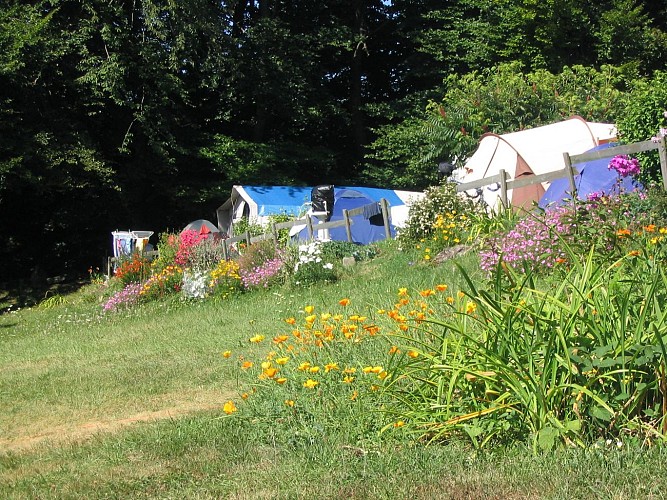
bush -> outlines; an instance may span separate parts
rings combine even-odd
[[[239,257],[237,261],[239,268],[238,275],[239,273],[244,289],[261,288],[267,288],[273,284],[278,283],[282,280],[285,261],[284,250],[277,248],[272,240],[264,240],[251,245],[247,247],[242,256]]]
[[[150,261],[139,253],[133,253],[129,258],[122,260],[115,272],[113,275],[125,285],[132,283],[138,283],[144,281],[150,274]]]

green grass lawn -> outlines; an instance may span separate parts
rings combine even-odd
[[[323,413],[294,419],[272,407],[269,400],[258,402],[254,412],[240,412],[228,417],[221,411],[225,400],[237,399],[243,383],[221,354],[224,349],[253,353],[248,338],[259,333],[271,337],[285,327],[283,319],[293,316],[307,304],[322,310],[335,307],[341,297],[349,297],[358,313],[371,314],[394,299],[398,287],[425,288],[444,282],[456,291],[460,281],[451,262],[436,266],[413,265],[414,255],[386,250],[377,259],[359,264],[337,283],[302,289],[285,288],[256,292],[217,302],[181,302],[177,299],[141,306],[127,313],[102,314],[97,290],[91,285],[50,308],[32,308],[0,316],[0,498],[662,498],[667,485],[667,452],[661,447],[642,449],[612,444],[586,450],[563,450],[535,456],[524,446],[477,451],[461,442],[425,446],[398,434],[381,435],[360,423],[376,418],[372,408],[360,405],[358,413],[342,419]],[[475,277],[479,271],[474,255],[459,260]]]

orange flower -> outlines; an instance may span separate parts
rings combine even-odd
[[[339,304],[344,307],[348,306],[350,303],[351,302],[349,298],[344,298],[340,300],[339,299]]]
[[[242,399],[244,400],[248,399],[249,395],[248,393],[243,393],[241,396]]]
[[[273,338],[273,342],[277,344],[279,344],[287,340],[289,336],[285,335],[281,335]]]
[[[389,351],[388,353],[391,355],[396,354],[400,354],[400,351],[398,347],[396,346],[392,346]]]
[[[272,368],[267,368],[262,372],[269,378],[273,378],[277,375],[278,371],[276,368],[270,367]]]
[[[409,350],[407,353],[408,356],[412,358],[416,358],[420,355],[419,354],[418,352],[413,350]]]
[[[343,371],[343,373],[348,374],[352,374],[356,373],[356,368],[352,367],[346,367]]]
[[[290,317],[290,318],[285,319],[285,322],[290,325],[294,325],[296,323],[296,319],[294,317]]]
[[[633,250],[628,253],[628,256],[639,256],[640,254],[641,253],[637,250]]]
[[[241,366],[242,369],[246,370],[252,367],[253,365],[254,364],[250,361],[245,361]]]
[[[275,379],[276,383],[283,385],[287,380],[288,379],[284,377],[280,377]]]
[[[422,297],[428,297],[435,294],[435,291],[431,289],[426,289],[419,292]]]
[[[616,235],[620,238],[631,235],[631,231],[628,229],[620,229],[616,231]]]
[[[401,420],[394,422],[393,425],[394,428],[399,428],[405,425],[405,422]]]
[[[447,290],[448,289],[448,285],[444,284],[439,284],[437,285],[436,286],[436,290],[440,292],[443,292]]]
[[[231,351],[227,350],[222,353],[222,356],[225,358],[229,358],[231,355],[232,354]]]
[[[354,390],[350,396],[350,400],[353,401],[355,401],[357,399],[358,395],[358,391],[356,390]]]
[[[230,415],[238,410],[233,401],[230,400],[225,403],[223,407],[223,410],[225,414]]]

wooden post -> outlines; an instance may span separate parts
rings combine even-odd
[[[500,178],[501,200],[504,209],[509,209],[507,182],[507,177],[506,173],[504,169],[500,169]],[[481,193],[480,196],[484,196]]]
[[[222,242],[223,257],[225,261],[229,260],[229,254],[226,239],[223,239]]]
[[[388,201],[383,198],[380,201],[380,205],[383,218],[386,239],[391,239],[390,218],[389,213]]]
[[[569,153],[565,152],[564,151],[563,155],[565,166],[565,172],[568,178],[570,186],[570,192],[572,200],[576,200],[577,196],[576,184],[574,177],[574,173]]]
[[[311,242],[314,238],[314,233],[312,220],[312,216],[310,215],[306,215],[307,226],[308,232],[308,238]]]
[[[273,222],[270,227],[271,227],[272,237],[273,235],[274,245],[276,245],[277,247],[278,241],[278,232],[276,228],[276,224],[277,223]]]
[[[667,148],[665,143],[665,139],[664,137],[659,140],[658,145],[658,149],[660,160],[662,179],[663,177],[663,187],[667,192]]]
[[[247,246],[246,248],[249,248],[251,244],[251,241],[252,237],[249,231],[246,231],[245,235],[245,239]]]
[[[347,242],[353,242],[351,230],[351,226],[349,214],[347,209],[343,209],[343,218],[344,218],[347,237]]]

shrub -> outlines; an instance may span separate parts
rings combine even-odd
[[[244,288],[249,289],[262,287],[267,288],[271,285],[281,280],[284,267],[284,251],[275,246],[274,242],[270,240],[264,240],[251,245],[244,251],[243,255],[238,258],[239,269],[238,273]]]
[[[222,260],[210,271],[210,279],[208,285],[208,294],[214,297],[226,298],[241,289],[241,277],[239,273],[240,268],[237,262],[230,260]]]
[[[313,284],[319,282],[332,282],[336,280],[337,276],[334,270],[334,266],[332,262],[324,258],[323,249],[326,244],[318,240],[309,243],[300,245],[294,249],[292,253],[293,271],[291,278],[292,283],[300,286]]]
[[[132,283],[136,283],[144,281],[150,274],[150,261],[144,257],[139,253],[133,253],[128,259],[122,260],[115,272],[114,276],[118,279],[125,285]]]
[[[400,229],[398,237],[399,242],[404,248],[429,239],[430,245],[436,248],[441,248],[467,241],[471,217],[486,211],[471,199],[456,192],[456,184],[447,182],[438,186],[427,188],[423,199],[415,202],[410,206],[408,218],[405,227]]]

